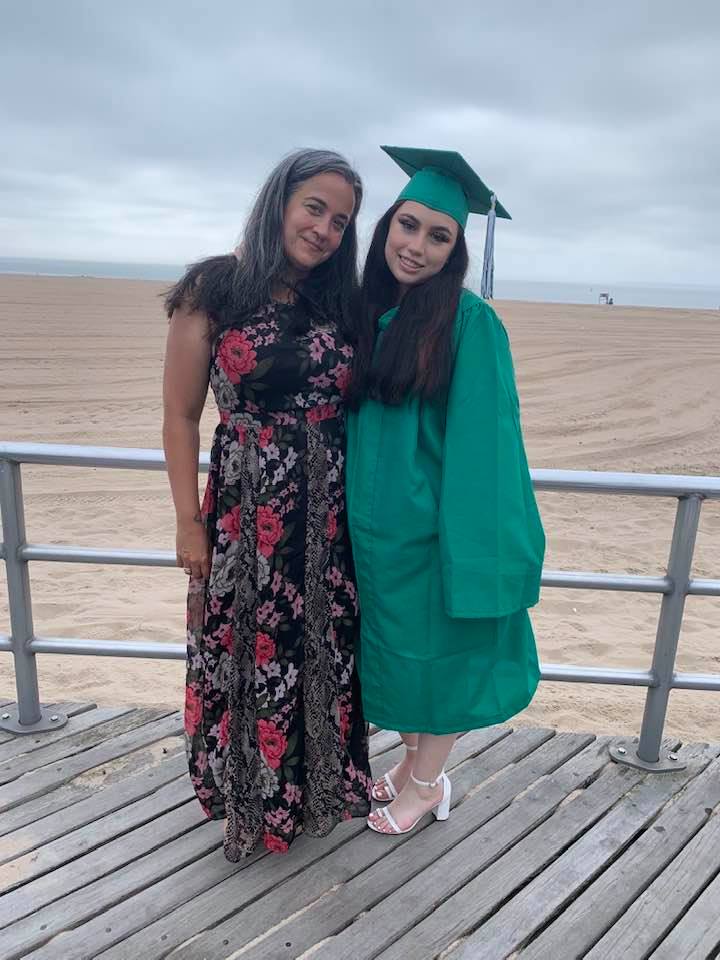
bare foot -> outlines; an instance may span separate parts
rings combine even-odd
[[[414,753],[406,753],[403,760],[391,769],[388,774],[397,792],[400,793],[408,781],[413,767]],[[390,791],[385,777],[381,777],[373,783],[373,799],[383,803],[387,803],[393,800],[393,796]]]

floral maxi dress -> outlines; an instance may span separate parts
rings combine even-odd
[[[285,852],[297,833],[326,836],[340,820],[368,814],[370,784],[366,726],[362,715],[354,657],[357,622],[357,602],[344,507],[344,422],[342,394],[347,383],[352,350],[335,326],[317,322],[304,306],[270,302],[242,326],[223,332],[213,350],[209,380],[221,415],[211,451],[209,475],[202,510],[213,551],[210,580],[191,579],[188,597],[188,652],[185,723],[190,776],[198,798],[209,819],[227,818],[225,856],[232,861],[247,855],[261,842],[272,851]]]

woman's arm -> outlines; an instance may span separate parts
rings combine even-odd
[[[206,314],[181,307],[173,312],[170,319],[166,350],[163,387],[164,418],[163,423],[163,441],[177,522],[177,563],[193,576],[207,578],[210,572],[210,553],[207,535],[201,518],[198,490],[199,423],[207,394],[211,351],[208,335],[209,325]]]
[[[446,614],[454,618],[503,617],[537,602],[545,542],[524,449],[512,360],[507,335],[498,317],[488,305],[477,301],[462,314],[454,369],[448,397],[439,516],[439,533]]]

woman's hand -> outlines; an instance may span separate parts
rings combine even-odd
[[[176,549],[177,564],[193,577],[208,579],[210,572],[210,546],[204,523],[200,514],[198,488],[199,423],[208,388],[209,366],[211,356],[208,319],[204,314],[181,308],[174,312],[170,320],[165,363],[163,392],[164,404],[163,443],[177,520]]]
[[[200,515],[196,514],[193,518],[187,521],[178,521],[176,540],[177,565],[183,568],[185,573],[195,578],[209,579],[210,573],[210,552],[209,541],[205,526]]]

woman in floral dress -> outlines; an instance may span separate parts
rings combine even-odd
[[[212,258],[192,266],[166,297],[170,323],[165,368],[163,437],[177,519],[177,558],[188,577],[188,652],[185,722],[191,780],[207,817],[225,820],[225,856],[235,862],[263,843],[270,851],[284,852],[299,832],[324,837],[341,820],[368,814],[370,784],[366,726],[362,715],[354,660],[357,602],[344,507],[344,396],[353,352],[347,338],[349,303],[356,284],[356,218],[362,195],[360,180],[342,157],[330,152],[304,150],[282,160],[261,190],[235,254]],[[199,422],[209,383],[221,414],[212,447],[208,482],[201,507],[197,490]]]

